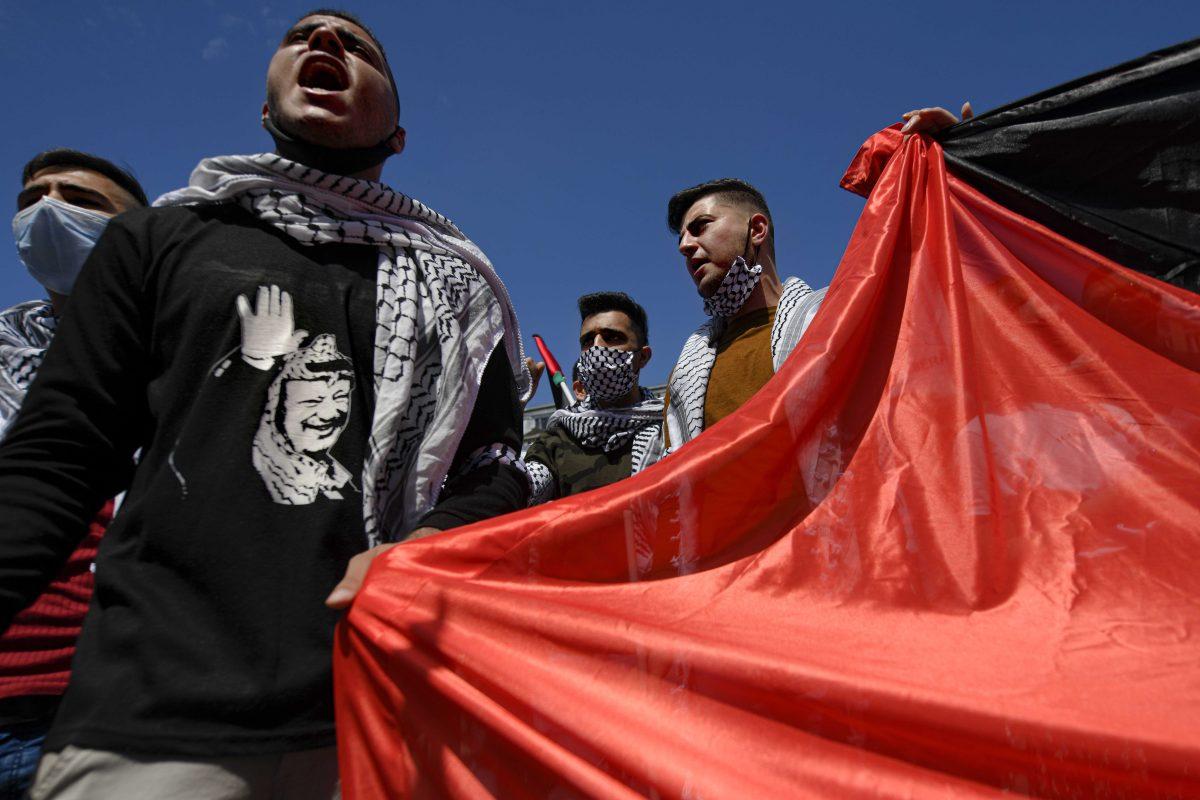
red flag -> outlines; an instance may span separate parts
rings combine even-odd
[[[533,338],[549,373],[552,387],[552,395],[557,408],[572,408],[576,403],[576,399],[572,391],[572,387],[567,384],[566,379],[557,361],[540,335],[533,334]]]
[[[904,145],[891,129],[870,140],[846,177],[851,187],[873,190],[821,311],[785,367],[749,403],[654,468],[613,486],[392,549],[377,561],[338,635],[335,668],[342,775],[347,797],[996,798],[1003,792],[1048,797],[1200,797],[1200,376],[1200,297],[1124,268],[1000,206],[946,172],[939,147],[915,136]]]

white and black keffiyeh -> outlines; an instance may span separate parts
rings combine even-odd
[[[633,388],[637,377],[637,372],[633,366],[637,351],[622,350],[612,347],[595,345],[582,352],[576,364],[579,377],[586,389],[589,398],[610,401],[621,399],[628,395]]]
[[[640,387],[640,400],[635,405],[616,408],[597,408],[590,396],[571,409],[559,409],[553,413],[547,423],[547,432],[560,427],[574,441],[582,446],[611,452],[624,446],[632,439],[632,474],[636,474],[647,463],[646,454],[660,438],[664,406],[662,400],[644,387]],[[549,468],[534,459],[525,463],[531,486],[530,506],[554,499],[554,478]]]
[[[714,318],[728,318],[737,313],[742,307],[758,285],[763,269],[762,265],[749,266],[743,257],[738,256],[725,275],[717,290],[712,297],[703,299],[704,310],[707,315]]]
[[[613,408],[598,408],[590,395],[571,409],[559,409],[552,414],[547,423],[547,431],[563,428],[573,440],[585,447],[601,449],[608,453],[625,446],[642,428],[662,423],[663,401],[644,387],[640,387],[640,400],[632,406]]]
[[[19,304],[0,312],[0,437],[1,439],[18,411],[43,359],[54,334],[56,323],[51,307],[45,300],[34,300]]]
[[[667,432],[672,451],[700,434],[704,427],[704,408],[709,378],[716,358],[716,345],[727,321],[719,318],[705,323],[688,338],[668,381],[669,403],[665,415]],[[815,291],[803,281],[793,277],[785,282],[771,332],[773,370],[778,371],[797,344],[814,317],[826,293],[826,288]]]
[[[363,471],[364,518],[371,545],[405,536],[435,504],[475,404],[484,370],[493,350],[503,338],[522,399],[531,391],[515,313],[507,291],[484,254],[445,217],[379,182],[327,174],[272,154],[212,158],[201,162],[193,172],[188,187],[160,197],[155,205],[234,203],[303,244],[348,243],[378,247],[374,372],[375,408]]]

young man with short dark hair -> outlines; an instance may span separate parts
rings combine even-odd
[[[113,215],[147,204],[144,190],[133,176],[105,159],[75,150],[60,148],[37,153],[23,168],[13,227],[20,257],[32,276],[43,285],[49,299],[27,301],[0,312],[0,439],[16,415],[38,371],[72,291],[83,262]],[[111,517],[111,504],[105,504],[88,526],[85,537],[43,593],[0,636],[0,798],[24,796],[32,780],[43,742],[67,686],[75,644],[93,590],[92,566],[98,543]]]
[[[818,310],[826,289],[815,291],[798,277],[781,281],[776,268],[773,219],[761,192],[744,181],[725,177],[678,192],[668,203],[668,227],[679,236],[679,249],[710,319],[689,337],[668,382],[664,436],[667,449],[679,447],[741,406],[767,382],[793,349]]]
[[[444,216],[378,182],[386,157],[404,149],[395,86],[381,45],[361,23],[340,11],[306,14],[284,36],[269,65],[263,119],[277,153],[206,159],[194,170],[189,186],[113,222],[95,247],[39,379],[0,450],[0,628],[33,596],[74,545],[101,499],[129,490],[97,557],[96,592],[81,635],[73,679],[49,735],[32,797],[330,798],[338,795],[330,652],[338,610],[350,604],[367,564],[385,545],[525,507],[529,483],[519,469],[520,397],[529,388],[515,316],[503,285],[482,252]]]
[[[574,408],[557,410],[550,418],[545,432],[531,445],[524,458],[532,486],[530,505],[598,488],[630,476],[642,468],[661,423],[663,403],[638,382],[639,374],[651,358],[645,309],[622,292],[600,292],[579,298],[581,354],[575,368],[586,395]]]
[[[678,236],[678,246],[709,318],[686,341],[668,382],[663,438],[652,449],[651,460],[687,442],[739,408],[763,386],[784,363],[815,316],[828,288],[814,290],[799,278],[780,279],[776,262],[774,221],[762,193],[746,181],[725,177],[684,189],[668,200],[667,227]],[[933,133],[959,121],[951,112],[939,107],[927,107],[903,113],[902,134]],[[969,102],[961,110],[964,119],[973,115]]]

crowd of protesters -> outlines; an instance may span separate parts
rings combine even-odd
[[[330,661],[334,625],[355,595],[372,557],[402,542],[603,486],[646,469],[734,411],[768,382],[809,326],[825,293],[778,272],[772,215],[762,195],[747,182],[724,178],[683,190],[668,202],[668,222],[709,318],[687,340],[661,400],[638,381],[651,356],[648,315],[620,291],[582,296],[575,406],[556,411],[544,435],[521,456],[521,414],[542,366],[524,358],[513,304],[490,261],[447,217],[379,182],[385,159],[404,150],[398,89],[379,38],[350,13],[322,9],[304,16],[286,32],[270,63],[261,122],[277,145],[274,154],[206,158],[186,186],[150,204],[134,176],[101,157],[63,148],[40,152],[23,169],[13,229],[20,258],[48,295],[0,313],[0,798],[327,798],[339,796]],[[944,127],[954,118],[938,108],[908,114],[908,132]]]

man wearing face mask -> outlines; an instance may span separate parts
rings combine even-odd
[[[663,402],[638,383],[639,374],[651,358],[645,309],[622,292],[601,292],[579,298],[581,354],[575,369],[586,394],[574,408],[558,410],[552,415],[542,436],[531,445],[524,458],[532,486],[530,506],[604,486],[630,476],[643,466],[651,444],[657,437],[663,410]]]
[[[12,228],[19,256],[30,273],[47,292],[48,301],[37,300],[21,303],[0,314],[0,436],[15,416],[53,335],[56,319],[61,316],[82,265],[110,218],[123,211],[149,204],[141,185],[128,173],[105,159],[62,147],[38,154],[25,165]]]
[[[110,218],[118,213],[148,204],[143,189],[131,175],[105,159],[73,150],[59,148],[38,154],[24,166],[13,229],[19,256],[34,278],[45,288],[49,299],[24,302],[0,313],[0,437],[15,416],[39,368],[84,260]],[[29,608],[20,613],[0,639],[0,798],[23,797],[31,782],[45,736],[68,681],[76,641],[92,590],[91,565],[101,536],[112,512],[108,504],[91,522],[87,535],[49,586]]]
[[[520,399],[529,386],[512,304],[485,255],[444,216],[379,182],[385,159],[404,147],[396,88],[380,41],[359,21],[342,11],[304,14],[284,35],[268,66],[262,122],[275,141],[275,154],[207,158],[193,172],[189,186],[111,222],[86,264],[41,373],[0,451],[0,628],[33,596],[81,535],[86,520],[104,498],[127,488],[121,511],[105,534],[96,563],[96,592],[80,637],[73,678],[48,736],[31,797],[331,798],[338,795],[331,666],[334,626],[381,546],[525,507],[529,483],[519,467]]]
[[[663,437],[651,447],[650,461],[687,442],[746,403],[775,373],[791,353],[816,314],[828,287],[816,291],[796,277],[781,281],[776,265],[773,220],[763,195],[746,181],[724,177],[677,192],[668,202],[667,227],[679,237],[678,248],[685,259],[687,270],[701,297],[708,320],[688,338],[668,381]],[[907,137],[919,133],[934,133],[958,122],[958,118],[942,107],[927,107],[906,112],[901,132]],[[961,106],[963,120],[973,115],[969,101]]]
[[[668,227],[679,236],[679,249],[710,319],[689,337],[668,382],[664,435],[666,448],[678,448],[741,406],[768,381],[794,348],[815,315],[826,289],[815,290],[797,277],[781,281],[775,264],[774,225],[762,193],[744,181],[725,177],[680,191],[668,203]]]

